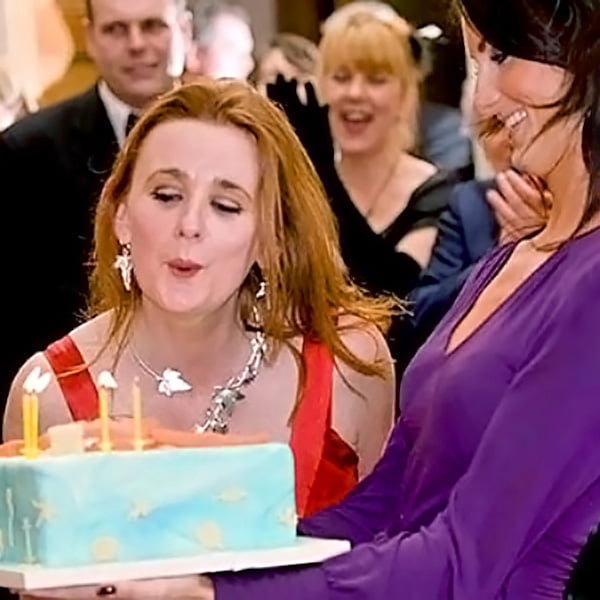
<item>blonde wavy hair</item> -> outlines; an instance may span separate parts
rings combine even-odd
[[[95,224],[94,268],[91,278],[90,317],[106,310],[112,311],[112,321],[106,346],[112,342],[124,344],[132,317],[141,300],[141,291],[134,278],[131,293],[126,292],[113,265],[120,247],[114,229],[115,215],[120,204],[126,201],[140,147],[151,131],[162,123],[179,119],[195,118],[201,121],[238,127],[251,135],[258,149],[260,176],[257,194],[258,234],[258,253],[261,265],[252,267],[239,292],[240,317],[246,326],[252,327],[252,308],[262,276],[268,283],[268,299],[261,316],[261,327],[275,347],[299,335],[319,340],[337,357],[357,371],[367,375],[384,375],[386,366],[378,362],[366,362],[351,352],[342,340],[338,319],[345,314],[359,318],[349,320],[371,323],[384,331],[396,304],[389,298],[368,296],[348,279],[339,251],[335,220],[313,166],[283,113],[249,85],[231,80],[217,81],[202,79],[164,95],[147,110],[133,129],[118,157],[102,192],[97,208]]]
[[[352,2],[334,11],[323,24],[321,40],[319,44],[320,58],[318,73],[320,89],[324,89],[325,79],[342,67],[349,67],[366,74],[386,73],[399,80],[403,96],[403,109],[398,126],[394,133],[401,148],[408,151],[413,150],[417,143],[419,107],[419,87],[423,77],[421,67],[414,54],[413,44],[417,43],[413,36],[415,29],[389,6],[379,2]]]

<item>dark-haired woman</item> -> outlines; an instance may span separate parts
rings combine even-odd
[[[482,116],[497,115],[511,131],[513,166],[545,180],[554,200],[546,227],[533,238],[500,246],[485,258],[472,275],[452,309],[414,359],[405,376],[401,390],[402,416],[375,471],[338,505],[301,522],[301,532],[349,539],[356,545],[351,552],[316,566],[220,575],[187,582],[198,598],[225,600],[385,600],[498,600],[561,599],[574,561],[600,519],[600,312],[597,305],[600,294],[600,152],[598,136],[600,125],[600,0],[462,0],[461,11],[468,52],[479,70],[475,101]]]

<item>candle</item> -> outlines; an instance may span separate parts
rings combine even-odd
[[[110,451],[112,448],[112,444],[110,438],[109,406],[108,390],[102,386],[99,391],[99,413],[101,424],[101,428],[100,449],[103,451]]]
[[[22,403],[23,423],[23,453],[26,458],[36,458],[39,454],[39,447],[38,443],[39,429],[39,405],[38,396],[47,386],[50,380],[50,373],[46,373],[42,374],[40,366],[33,368],[23,384],[24,394]]]
[[[22,414],[23,436],[23,454],[27,454],[27,452],[31,444],[30,440],[31,428],[31,409],[30,396],[28,393],[24,393],[22,399]]]
[[[133,413],[133,448],[136,450],[143,450],[144,446],[144,441],[142,431],[142,416],[141,395],[138,380],[136,377],[133,383],[132,393]]]
[[[109,395],[117,386],[116,382],[110,372],[104,371],[100,373],[98,380],[99,388],[99,412],[101,431],[99,447],[101,451],[106,452],[112,450],[112,443],[110,437],[110,416],[109,411],[110,403],[110,399]]]
[[[34,458],[38,456],[39,452],[38,438],[39,436],[39,402],[37,394],[34,393],[30,395],[30,408],[29,406],[30,415],[29,450],[27,456],[29,458]]]

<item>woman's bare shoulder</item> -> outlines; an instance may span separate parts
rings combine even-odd
[[[390,357],[387,343],[381,330],[373,323],[354,315],[341,315],[338,319],[338,328],[341,339],[346,346],[356,357],[368,362],[373,362],[377,360],[386,360]]]
[[[421,178],[426,180],[438,171],[438,168],[433,164],[423,159],[407,153],[403,158],[405,168],[410,170],[415,178]]]
[[[92,362],[99,354],[104,347],[108,338],[111,324],[111,312],[105,312],[85,322],[70,332],[70,336],[87,362]]]

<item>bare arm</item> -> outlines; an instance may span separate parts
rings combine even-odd
[[[354,354],[368,361],[377,360],[385,364],[386,378],[362,375],[339,361],[334,375],[332,419],[334,428],[345,441],[355,448],[359,458],[359,475],[361,479],[370,472],[380,456],[392,426],[395,395],[395,384],[392,360],[384,337],[376,327],[360,324],[343,332],[343,340]]]
[[[397,252],[404,252],[413,258],[420,266],[423,270],[429,264],[437,234],[437,227],[431,226],[416,229],[409,232],[398,242],[395,248]]]

